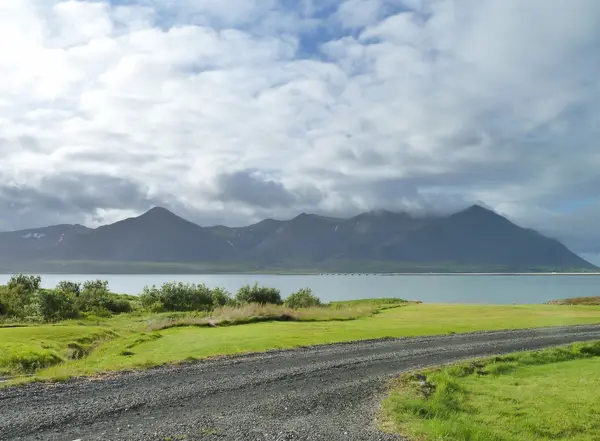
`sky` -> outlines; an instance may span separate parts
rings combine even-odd
[[[600,63],[600,0],[172,0],[0,0],[0,231],[77,222],[94,226],[139,214],[158,204],[202,225],[243,225],[268,217],[286,219],[303,212],[342,216],[378,209],[426,213],[451,213],[479,201],[520,224],[559,239],[576,252],[600,264]]]

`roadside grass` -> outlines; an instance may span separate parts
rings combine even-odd
[[[381,424],[385,430],[406,436],[415,441],[496,441],[565,440],[591,441],[600,439],[600,401],[597,394],[600,389],[600,342],[596,342],[522,353],[466,362],[404,375],[395,381],[391,392],[383,405]]]
[[[594,296],[590,297],[578,297],[556,300],[548,302],[548,304],[559,305],[593,305],[600,306],[600,296]]]
[[[8,341],[29,347],[32,351],[42,353],[47,350],[40,345],[39,340],[43,339],[47,345],[56,345],[55,353],[62,359],[55,364],[39,370],[30,379],[55,380],[121,370],[136,369],[215,356],[247,353],[339,342],[378,338],[445,334],[489,330],[600,323],[600,308],[595,306],[511,305],[492,306],[488,305],[421,304],[401,302],[397,307],[385,309],[385,304],[373,314],[368,314],[370,306],[366,314],[355,319],[339,319],[345,306],[318,308],[334,315],[330,319],[314,317],[306,321],[270,321],[233,326],[208,327],[184,324],[185,320],[204,320],[208,315],[189,313],[169,313],[149,315],[122,315],[109,318],[64,323],[57,326],[32,326],[24,328],[0,328],[0,353],[4,353]],[[118,335],[97,346],[84,358],[72,360],[66,354],[68,343],[86,335],[101,331],[110,331]],[[365,302],[354,302],[348,310],[361,311]],[[181,326],[162,326],[182,321]],[[55,337],[62,327],[63,338]],[[35,336],[22,332],[30,328]],[[14,381],[24,381],[22,377]]]
[[[94,327],[88,327],[73,325],[66,326],[39,326],[4,328],[0,330],[0,374],[7,375],[16,375],[31,374],[38,370],[69,360],[80,359],[88,355],[100,344],[118,337],[113,330]]]

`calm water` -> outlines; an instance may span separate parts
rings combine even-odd
[[[352,276],[346,275],[307,276],[248,275],[58,275],[42,275],[43,287],[52,288],[61,280],[82,281],[98,278],[108,280],[112,291],[130,294],[139,294],[145,285],[159,285],[165,282],[172,281],[203,283],[210,287],[223,287],[234,294],[242,285],[255,283],[278,288],[284,296],[304,287],[309,287],[324,301],[347,300],[365,298],[396,297],[427,302],[505,304],[516,303],[541,303],[555,299],[579,296],[600,296],[600,276],[491,276],[403,275],[393,276],[371,275]],[[4,284],[11,275],[0,275],[0,284]]]

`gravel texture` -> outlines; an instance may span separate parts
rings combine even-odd
[[[296,440],[359,441],[396,440],[400,438],[378,431],[375,422],[379,403],[385,391],[386,381],[404,371],[468,358],[534,349],[580,341],[600,340],[600,325],[527,330],[486,332],[429,337],[378,340],[328,345],[224,358],[89,379],[79,379],[61,383],[40,383],[0,390],[0,440],[88,441],[93,440],[194,440],[271,441]]]

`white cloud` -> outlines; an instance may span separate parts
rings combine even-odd
[[[528,225],[547,231],[585,251],[587,239],[600,241],[585,209],[561,215],[568,201],[582,198],[600,204],[597,188],[600,86],[595,78],[600,67],[600,2],[589,0],[543,0],[419,1],[382,0],[330,2],[267,0],[201,1],[140,0],[122,5],[101,1],[22,0],[0,3],[0,186],[41,186],[45,180],[64,174],[119,177],[132,183],[128,195],[140,205],[130,209],[103,199],[74,220],[75,211],[59,219],[76,221],[118,218],[154,201],[167,201],[202,222],[240,223],[266,216],[290,216],[302,211],[346,213],[371,208],[410,209],[452,207],[481,199]],[[6,227],[28,226],[58,219],[48,207],[37,207],[34,198],[18,217],[4,219]],[[223,176],[243,176],[250,171],[267,179],[239,181],[256,187],[223,199]],[[67,207],[69,197],[80,200],[83,187],[61,195]],[[279,196],[267,204],[258,195],[266,189]],[[548,227],[545,219],[553,219],[557,227]],[[570,222],[580,222],[576,235]],[[144,196],[133,197],[134,187]]]

